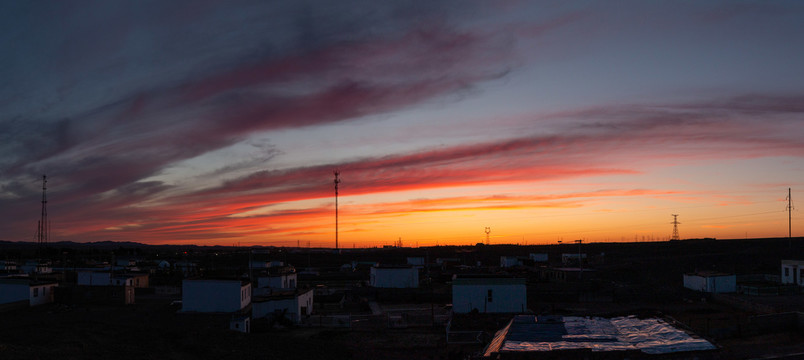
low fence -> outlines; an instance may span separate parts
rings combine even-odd
[[[764,314],[775,313],[776,309],[772,306],[761,304],[754,302],[735,296],[727,294],[720,294],[714,293],[710,295],[714,301],[727,304],[743,310],[757,313]]]
[[[376,315],[313,315],[303,318],[300,324],[301,326],[318,327],[348,328],[356,330],[373,330],[397,328],[425,327],[438,326],[445,326],[449,319],[448,315],[402,314],[390,314],[389,313]]]

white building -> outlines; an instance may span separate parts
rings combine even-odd
[[[18,302],[27,301],[29,306],[35,306],[54,302],[54,296],[55,288],[59,285],[55,282],[41,281],[35,281],[28,279],[12,279],[0,279],[0,304],[4,304]]]
[[[452,283],[452,292],[453,312],[458,313],[467,313],[475,309],[482,313],[522,313],[526,311],[527,307],[526,280],[521,278],[499,277],[456,277]]]
[[[562,263],[565,264],[574,263],[578,263],[581,261],[585,261],[587,257],[587,253],[563,253],[562,256]]]
[[[500,267],[505,268],[514,267],[523,265],[523,264],[522,260],[518,257],[514,256],[501,256],[500,259]]]
[[[250,322],[251,320],[249,316],[238,316],[240,317],[235,317],[230,320],[230,330],[246,333],[250,333]]]
[[[394,266],[376,265],[370,269],[370,284],[372,287],[385,288],[419,288],[419,270],[413,266],[407,265]]]
[[[285,271],[273,274],[261,274],[256,277],[256,283],[258,288],[290,289],[295,289],[297,286],[297,274],[294,269],[293,271]]]
[[[256,319],[271,316],[283,316],[296,323],[300,323],[303,318],[312,314],[314,301],[314,289],[308,289],[306,290],[295,290],[275,292],[268,296],[255,296],[252,305],[252,316]]]
[[[27,274],[32,274],[36,273],[41,274],[49,274],[53,272],[52,268],[49,264],[45,263],[41,263],[36,261],[27,261],[23,266],[19,266],[19,270]]]
[[[530,259],[535,262],[548,262],[548,254],[546,253],[530,253],[529,256]]]
[[[147,288],[149,285],[149,278],[147,274],[133,273],[125,273],[117,274],[106,271],[80,270],[77,273],[77,285],[94,286],[130,286],[140,288]]]
[[[117,258],[119,259],[115,259],[115,265],[119,267],[131,267],[136,266],[137,262],[136,259],[122,258]]]
[[[17,266],[16,262],[12,261],[6,261],[0,260],[0,271],[15,271],[17,270]]]
[[[804,286],[804,260],[781,260],[781,283],[786,284],[795,284],[800,286]]]
[[[737,291],[736,280],[736,275],[716,272],[699,272],[697,273],[684,274],[683,279],[684,287],[690,289],[710,293],[731,293]]]
[[[414,266],[423,267],[425,264],[425,258],[423,257],[407,257],[407,264],[410,265]]]
[[[247,306],[251,303],[251,284],[245,281],[237,280],[188,279],[184,279],[182,285],[182,312],[234,312],[239,311]]]

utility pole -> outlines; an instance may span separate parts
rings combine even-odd
[[[673,230],[673,232],[670,240],[680,240],[680,238],[678,230],[678,224],[679,226],[680,222],[678,222],[677,217],[680,215],[676,214],[671,214],[674,218],[674,222],[670,223],[674,225]]]
[[[335,197],[335,221],[336,228],[335,235],[335,249],[337,250],[339,249],[338,240],[338,186],[341,181],[339,178],[339,171],[335,170],[333,173],[335,177],[334,181]]]
[[[41,205],[41,215],[40,220],[38,226],[37,237],[38,243],[40,247],[46,245],[48,241],[48,222],[46,204],[47,204],[46,191],[46,175],[43,175],[42,196]]]
[[[579,279],[583,278],[582,277],[583,269],[583,263],[581,255],[581,245],[583,241],[582,239],[578,239],[580,240],[575,240],[576,243],[578,243],[578,259],[580,271],[579,274]]]
[[[792,211],[793,209],[791,193],[791,188],[788,188],[788,195],[786,199],[788,202],[787,207],[786,205],[786,210],[788,210],[788,229],[789,247],[792,248]]]

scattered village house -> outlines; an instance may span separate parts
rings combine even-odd
[[[804,260],[781,260],[781,282],[784,284],[795,284],[799,286],[804,286]]]
[[[25,273],[30,274],[36,274],[34,273],[43,274],[49,274],[53,272],[53,270],[50,264],[37,261],[26,261],[23,266],[19,266],[19,270]]]
[[[585,253],[563,253],[562,256],[562,264],[571,264],[580,265],[581,263],[585,263],[587,258],[587,254]]]
[[[518,257],[514,256],[501,256],[500,259],[500,267],[504,268],[508,268],[512,267],[521,266],[523,265],[522,259]]]
[[[270,295],[259,295],[254,297],[252,301],[252,315],[254,319],[273,316],[274,317],[284,317],[294,323],[300,323],[303,318],[312,314],[314,301],[314,289],[294,289],[292,290],[273,291]]]
[[[536,263],[543,262],[548,262],[548,254],[546,253],[530,253],[529,256],[530,260],[531,260]]]
[[[736,279],[736,275],[716,272],[697,272],[697,273],[683,274],[683,281],[684,287],[693,290],[711,293],[732,293],[737,291]]]
[[[297,286],[297,273],[293,267],[276,267],[256,275],[256,284],[257,288],[288,289],[295,289]]]
[[[149,287],[149,278],[148,274],[130,273],[124,273],[118,274],[107,271],[79,270],[77,273],[77,285],[94,286],[131,286],[137,288],[145,288]]]
[[[475,309],[482,313],[523,313],[527,308],[526,279],[520,278],[483,276],[456,276],[452,283],[452,292],[453,312],[458,313],[469,313]]]
[[[194,279],[185,279],[182,283],[182,312],[224,313],[237,312],[247,307],[251,302],[251,284],[247,281],[236,280]]]
[[[59,285],[55,282],[45,281],[36,281],[31,279],[21,278],[5,278],[0,280],[0,304],[25,303],[25,306],[35,306],[54,302],[54,298],[55,288]]]
[[[376,265],[371,268],[370,275],[370,284],[372,287],[385,288],[419,288],[419,269],[409,265],[387,266],[389,265]]]
[[[425,258],[423,257],[407,257],[406,261],[407,265],[412,265],[412,266],[421,268],[424,267],[425,263]]]

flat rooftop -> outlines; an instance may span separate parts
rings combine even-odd
[[[634,316],[610,318],[516,315],[508,325],[497,333],[484,352],[485,358],[503,358],[510,357],[521,358],[527,351],[535,354],[547,352],[621,352],[625,354],[640,353],[646,355],[659,355],[682,352],[716,351],[716,346],[704,339],[696,337],[657,318],[640,319]]]

